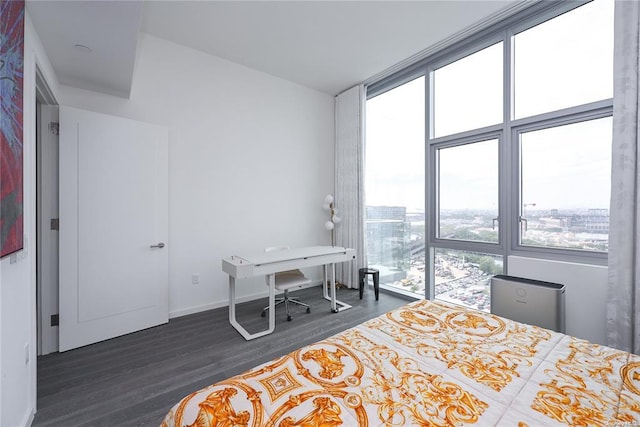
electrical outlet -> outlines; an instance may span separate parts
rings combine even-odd
[[[198,285],[200,282],[200,275],[198,274],[193,274],[192,277],[192,284],[194,285]]]

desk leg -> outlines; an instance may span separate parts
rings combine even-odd
[[[336,299],[335,276],[335,263],[331,263],[331,268],[332,276],[330,282],[331,283],[330,294],[327,284],[329,282],[327,269],[328,265],[323,265],[323,296],[326,300],[331,301],[331,311],[335,313],[351,308],[352,306]]]
[[[336,296],[335,275],[335,263],[332,263],[331,266],[331,311],[335,313],[339,312],[336,308]]]
[[[234,328],[247,340],[254,339],[272,333],[275,329],[275,275],[269,275],[269,329],[253,334],[249,333],[242,325],[240,325],[236,319],[235,302],[235,278],[229,275],[229,321]]]
[[[330,297],[328,291],[328,283],[327,264],[323,265],[323,297],[328,300],[330,300]]]

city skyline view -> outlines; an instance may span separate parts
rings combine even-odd
[[[380,270],[381,282],[388,286],[421,296],[425,295],[427,265],[426,261],[425,216],[400,206],[367,206],[367,250],[370,266]],[[490,311],[490,279],[494,274],[504,274],[502,257],[498,255],[436,248],[434,260],[434,282],[436,298],[486,311]],[[552,209],[547,211],[541,209],[531,213],[527,230],[523,232],[523,244],[531,246],[569,248],[577,250],[588,250],[607,251],[609,209],[563,210]],[[472,239],[474,235],[482,241],[497,241],[497,232],[492,240],[491,213],[476,210],[453,210],[446,212],[446,220],[451,226],[443,238]]]

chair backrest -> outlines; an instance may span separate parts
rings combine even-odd
[[[285,282],[285,283],[290,281],[292,277],[295,279],[299,280],[300,278],[304,280],[308,280],[304,275],[299,269],[290,270],[276,273],[275,272],[276,288],[278,285],[278,277],[280,276]],[[264,252],[270,252],[280,250],[287,250],[291,247],[284,245],[280,246],[276,246],[270,247],[265,248]],[[266,283],[269,284],[269,276],[265,276]]]
[[[263,250],[266,252],[271,252],[281,250],[287,250],[291,248],[289,246],[281,245],[282,246],[277,246],[267,247]],[[269,276],[265,276],[265,279],[268,286],[269,283]],[[279,273],[276,273],[276,278],[278,274]]]

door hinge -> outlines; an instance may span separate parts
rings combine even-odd
[[[50,132],[55,135],[59,135],[59,122],[50,122],[48,126]]]
[[[50,221],[50,229],[53,230],[59,230],[59,219],[57,218],[52,218]]]
[[[53,314],[55,315],[51,315],[51,327],[58,326],[59,326],[59,314]]]

